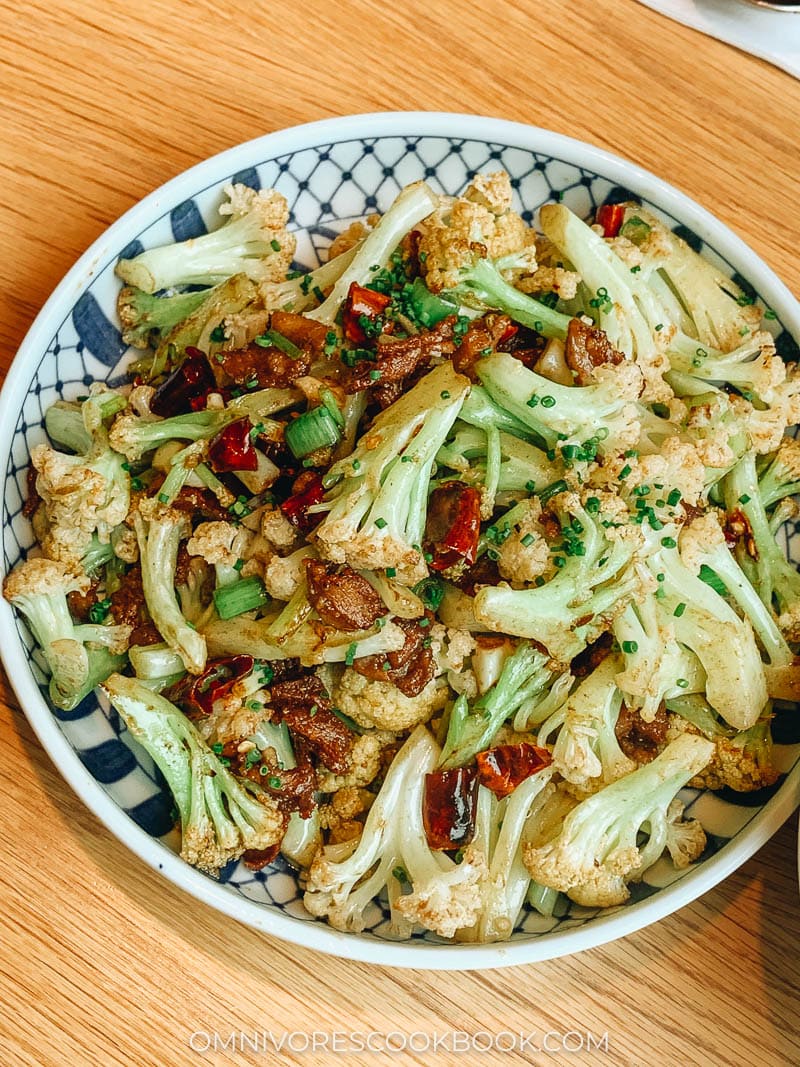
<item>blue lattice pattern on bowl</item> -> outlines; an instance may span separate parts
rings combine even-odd
[[[93,380],[122,385],[129,357],[113,313],[119,285],[112,272],[117,259],[155,245],[196,236],[217,224],[223,185],[231,179],[258,188],[275,187],[286,196],[297,237],[297,265],[308,268],[317,265],[334,235],[355,219],[386,208],[405,184],[423,178],[438,190],[452,194],[461,190],[475,173],[503,168],[510,174],[517,208],[529,223],[541,204],[556,197],[585,218],[612,194],[619,199],[628,192],[611,179],[568,160],[498,141],[463,137],[408,134],[328,140],[287,153],[258,159],[243,169],[196,190],[192,196],[153,215],[153,221],[101,263],[59,324],[33,370],[9,451],[4,504],[3,547],[6,572],[34,545],[30,525],[22,513],[30,447],[44,439],[43,417],[47,407],[59,398],[71,399],[84,392]],[[172,800],[151,760],[132,739],[114,710],[90,695],[73,713],[53,712],[63,734],[89,774],[139,827],[173,852],[178,845]],[[304,911],[295,873],[281,860],[257,874],[234,862],[221,872],[220,881],[231,892],[304,923],[313,921]],[[704,863],[755,818],[775,789],[746,797],[683,791],[688,810],[702,821],[710,835]],[[567,903],[559,915],[547,920],[530,909],[522,913],[511,942],[581,926],[596,916],[596,911]],[[628,909],[686,875],[662,860],[633,890]],[[781,767],[787,772],[800,758],[800,734],[787,715],[777,721]],[[729,274],[735,270],[717,251],[651,200],[646,204]],[[17,632],[28,653],[34,677],[46,700],[46,681],[25,624],[15,617]],[[387,912],[377,904],[372,907],[364,937],[379,940],[387,936]],[[797,355],[797,345],[777,319],[771,324],[784,356]],[[787,547],[795,560],[800,558],[800,531],[787,530]],[[420,942],[440,943],[434,934],[417,934],[408,949]]]

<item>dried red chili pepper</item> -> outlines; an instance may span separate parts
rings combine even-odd
[[[308,515],[308,508],[322,501],[325,491],[320,475],[315,475],[303,489],[289,497],[280,505],[280,509],[288,521],[300,530],[309,530],[322,516]]]
[[[242,859],[246,867],[250,870],[257,871],[270,864],[276,859],[280,851],[280,843],[276,843],[268,848],[260,850],[254,849],[248,849],[242,855]]]
[[[367,341],[367,334],[360,320],[365,317],[372,322],[378,319],[391,302],[391,297],[376,291],[361,286],[352,281],[345,301],[342,314],[342,321],[343,331],[346,339],[353,343],[362,344]]]
[[[258,469],[258,455],[251,438],[252,426],[248,418],[241,418],[227,425],[213,438],[209,445],[209,460],[214,471],[218,473],[236,471],[254,471]]]
[[[428,843],[432,850],[448,850],[457,849],[470,843],[474,836],[479,782],[476,767],[434,771],[425,776],[423,807],[423,823]]]
[[[598,208],[596,215],[596,222],[603,227],[604,235],[605,238],[612,238],[617,236],[621,228],[624,218],[624,213],[625,209],[623,204],[604,204]]]
[[[254,657],[242,654],[218,659],[209,662],[204,672],[199,676],[183,679],[170,688],[167,693],[168,699],[182,706],[189,716],[208,715],[212,713],[214,702],[229,693],[235,683],[249,675],[254,666]]]
[[[150,411],[160,416],[167,417],[205,409],[207,395],[216,389],[215,379],[204,353],[193,346],[187,346],[186,351],[186,359],[157,389],[150,403]]]
[[[500,798],[507,796],[523,781],[552,763],[552,757],[547,749],[538,747],[527,742],[522,742],[517,744],[496,746],[476,756],[479,783],[489,789]]]
[[[471,565],[476,561],[480,532],[480,520],[481,494],[477,488],[453,480],[437,487],[431,495],[426,526],[426,545],[432,556],[430,566],[433,571],[442,571],[461,562]]]
[[[519,331],[519,326],[513,322],[509,322],[502,334],[497,341],[498,345],[511,340]]]

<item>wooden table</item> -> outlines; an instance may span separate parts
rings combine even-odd
[[[0,28],[2,157],[0,161],[0,345],[4,371],[33,317],[70,264],[113,219],[162,181],[222,148],[292,123],[351,112],[399,109],[470,110],[543,125],[618,151],[668,178],[725,220],[799,292],[796,136],[800,83],[766,64],[665,20],[632,0],[411,1],[385,5],[366,0],[312,4],[91,0],[1,0]],[[608,1034],[608,1051],[495,1055],[494,1062],[671,1065],[782,1065],[800,1062],[798,1007],[800,925],[793,818],[739,873],[680,913],[610,946],[537,966],[458,975],[399,972],[341,961],[265,938],[193,902],[128,853],[74,797],[37,743],[6,683],[0,729],[0,906],[0,1064],[29,1064],[380,1063],[384,1056],[203,1051],[204,1033],[341,1031],[510,1031]],[[445,1052],[395,1055],[394,1063],[471,1062]]]

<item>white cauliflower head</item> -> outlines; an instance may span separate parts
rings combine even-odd
[[[351,669],[346,669],[333,694],[336,705],[361,726],[399,732],[428,721],[435,713],[443,708],[448,698],[449,688],[439,679],[434,679],[416,696],[410,698],[389,682],[368,679]]]

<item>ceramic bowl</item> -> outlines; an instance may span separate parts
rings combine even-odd
[[[276,187],[287,197],[298,237],[297,260],[304,267],[314,266],[336,232],[358,217],[387,208],[403,185],[424,177],[435,189],[456,194],[476,171],[508,170],[522,216],[530,222],[541,204],[557,196],[585,218],[616,189],[640,198],[729,273],[738,275],[778,317],[772,323],[782,354],[796,357],[800,315],[791,294],[758,257],[714,217],[669,185],[631,163],[586,144],[525,125],[466,115],[398,113],[355,116],[311,124],[261,137],[202,162],[145,198],[105,232],[69,272],[38,316],[18,352],[0,397],[0,448],[5,474],[3,529],[4,568],[7,572],[33,546],[32,531],[21,510],[30,448],[43,439],[42,414],[57,397],[75,398],[94,380],[123,383],[128,354],[115,317],[115,262],[144,248],[197,235],[215,222],[223,184],[232,180],[256,187]],[[797,805],[800,781],[800,734],[780,715],[776,723],[778,761],[786,774],[777,788],[750,795],[686,792],[687,810],[706,827],[710,845],[701,860],[685,873],[662,861],[649,871],[624,907],[602,912],[570,904],[552,919],[525,910],[509,943],[480,946],[451,945],[428,933],[399,944],[387,939],[383,908],[374,906],[362,934],[340,933],[306,915],[294,872],[281,860],[258,874],[232,863],[217,881],[189,867],[176,855],[170,798],[151,761],[131,739],[115,712],[91,697],[69,714],[51,709],[29,632],[4,601],[0,606],[3,661],[17,695],[40,740],[68,782],[105,825],[137,855],[197,899],[253,927],[286,940],[346,957],[389,965],[452,969],[491,967],[540,960],[578,951],[617,938],[675,911],[726,877],[762,845]]]

